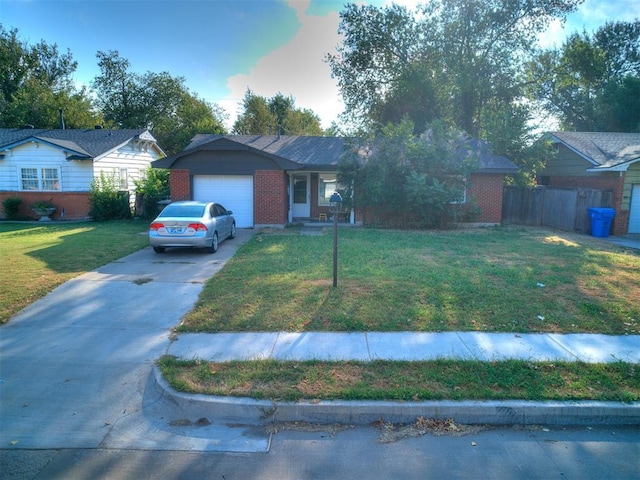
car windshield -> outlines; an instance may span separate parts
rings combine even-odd
[[[199,218],[203,216],[205,205],[169,205],[164,209],[160,215],[162,217],[195,217]]]

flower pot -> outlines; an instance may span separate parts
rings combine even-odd
[[[32,209],[36,215],[40,216],[39,222],[40,221],[51,221],[50,215],[51,215],[55,212],[56,208],[54,207],[49,207],[47,208],[34,208]]]

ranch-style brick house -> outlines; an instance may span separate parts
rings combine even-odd
[[[549,161],[539,176],[538,183],[556,187],[580,187],[611,191],[612,198],[610,207],[616,210],[612,226],[612,235],[640,234],[640,133],[574,132],[549,132],[542,139],[550,139],[556,148],[556,156]]]
[[[97,127],[93,129],[0,129],[0,204],[6,197],[18,197],[22,199],[20,213],[22,217],[39,218],[29,209],[30,205],[38,201],[49,201],[57,208],[51,219],[82,219],[88,216],[90,207],[89,202],[91,182],[103,173],[108,176],[115,175],[120,181],[121,190],[133,193],[135,189],[134,181],[143,177],[151,162],[163,157],[164,153],[148,129],[104,129]],[[1,219],[5,216],[2,210]]]
[[[153,168],[170,168],[171,200],[213,200],[233,211],[238,227],[243,228],[270,226],[283,226],[294,222],[323,221],[329,217],[331,193],[342,187],[337,182],[337,169],[348,143],[347,139],[336,137],[257,135],[217,135],[201,134],[195,136],[183,152],[152,162]],[[476,221],[483,223],[500,223],[502,212],[502,195],[505,174],[517,172],[517,167],[507,158],[490,153],[487,143],[476,140],[478,146],[482,146],[479,170],[470,176],[465,194],[466,201],[473,201],[482,211]],[[341,217],[341,222],[362,223],[362,211],[350,211]]]

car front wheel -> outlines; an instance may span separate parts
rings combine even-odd
[[[154,252],[159,253],[164,253],[165,251],[165,247],[154,246],[153,248]]]
[[[235,238],[236,234],[236,226],[235,221],[232,225],[229,237],[230,238],[232,239]]]
[[[209,250],[210,253],[214,253],[217,252],[218,248],[218,236],[217,232],[214,232],[212,239],[212,243],[208,250]]]

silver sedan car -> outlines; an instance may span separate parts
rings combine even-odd
[[[204,248],[213,254],[217,251],[219,243],[227,238],[234,238],[236,233],[236,223],[231,211],[225,209],[222,205],[211,202],[187,201],[181,201],[168,204],[151,224],[149,230],[149,240],[151,245],[156,253],[163,253],[167,247],[187,247]]]

